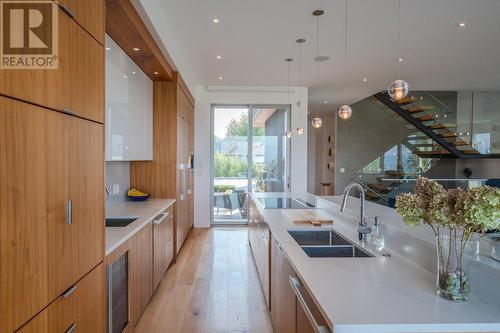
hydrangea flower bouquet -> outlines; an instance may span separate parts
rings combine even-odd
[[[467,191],[459,188],[446,191],[439,183],[420,176],[416,183],[414,194],[408,193],[400,194],[396,199],[396,210],[403,218],[407,225],[418,225],[422,223],[429,225],[436,237],[438,262],[437,293],[443,298],[454,301],[466,301],[470,293],[470,287],[469,276],[465,258],[470,237],[473,232],[482,233],[486,231],[500,229],[500,189],[487,186],[473,188]]]

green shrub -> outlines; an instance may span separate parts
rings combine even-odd
[[[226,192],[228,190],[233,190],[235,189],[235,185],[214,185],[214,192],[219,193]]]

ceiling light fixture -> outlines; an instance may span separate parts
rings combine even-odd
[[[293,58],[286,58],[285,60],[287,63],[287,103],[290,107],[291,108],[290,99],[290,65],[293,60]],[[285,132],[285,136],[288,140],[289,139],[293,136],[292,135],[291,131],[287,129]],[[290,110],[291,113],[291,109]]]
[[[466,22],[461,22],[456,25],[456,26],[460,28],[463,28],[467,26]]]
[[[153,74],[156,75],[160,74],[159,73],[155,71]]]
[[[212,21],[214,23],[219,23],[219,19],[217,18],[213,18]]]
[[[106,50],[110,51],[108,50],[112,49],[110,47],[106,47]]]
[[[222,59],[222,58],[219,54],[218,56],[217,54],[216,59]]]
[[[302,38],[300,38],[296,40],[296,41],[299,46],[299,85],[298,83],[299,88],[300,89],[302,85],[302,46],[304,42],[305,44],[306,39]],[[302,106],[302,95],[300,91],[299,89],[299,100],[296,105],[301,108]],[[296,127],[296,132],[299,136],[303,134],[304,132],[304,128],[302,127],[298,127],[297,129]]]
[[[134,47],[133,50],[136,51],[140,51],[140,49],[136,47]]]
[[[348,31],[347,33],[348,25],[348,7],[347,0],[345,0],[345,14],[344,41],[345,45],[344,46],[344,74],[343,72],[344,80],[344,90],[345,104],[339,107],[338,111],[338,115],[341,119],[346,120],[350,118],[353,112],[351,107],[348,103],[347,93],[347,85],[346,81],[347,76],[346,74],[348,62],[348,45],[347,41]]]
[[[224,77],[220,76],[219,75],[218,80],[223,80],[223,78]]]
[[[388,89],[388,93],[393,100],[399,101],[403,99],[408,95],[409,91],[409,84],[404,80],[400,79],[400,65],[404,58],[399,57],[398,62],[397,73],[398,79],[392,82]],[[401,53],[401,0],[398,0],[398,50],[399,56]]]
[[[363,82],[367,82],[369,80],[367,78],[363,78],[362,80]]]
[[[127,75],[123,75],[123,78],[127,78]]]
[[[323,103],[326,104],[329,102],[325,100]]]
[[[319,63],[324,58],[320,58],[319,53],[320,28],[320,16],[324,15],[324,10],[315,10],[312,14],[317,17],[317,21],[316,52],[316,56],[314,59],[316,63],[316,88],[318,88],[319,84]],[[319,105],[316,105],[316,117],[313,119],[311,123],[313,127],[317,129],[321,127],[322,125],[322,120],[319,116]]]
[[[136,74],[135,70],[134,72],[133,70],[132,74]]]

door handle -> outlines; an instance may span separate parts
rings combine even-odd
[[[68,298],[72,293],[76,291],[77,287],[78,286],[73,286],[71,287],[63,293],[63,297],[65,298]]]
[[[314,329],[315,333],[330,333],[330,330],[325,326],[318,325],[318,324],[302,295],[300,292],[299,287],[302,287],[299,279],[293,276],[289,276],[289,282],[293,290],[296,297],[304,311],[307,317]]]
[[[65,223],[69,225],[73,223],[73,211],[72,202],[71,200],[67,200],[65,204]]]
[[[75,321],[65,332],[66,333],[72,333],[76,330],[77,324]]]

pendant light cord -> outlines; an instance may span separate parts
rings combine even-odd
[[[344,88],[345,102],[346,106],[348,104],[347,91],[347,86],[346,82],[347,76],[347,66],[348,60],[347,62],[348,50],[347,34],[348,24],[348,5],[347,0],[345,0],[345,19],[344,40],[345,44],[344,65]]]
[[[397,78],[399,79],[401,78],[400,71],[400,67],[401,63],[400,59],[402,59],[401,56],[401,0],[398,0],[398,57],[397,61],[398,63],[397,74]]]
[[[320,16],[317,16],[317,31],[316,50],[316,87],[318,90],[319,84],[319,50],[320,30]],[[319,103],[317,103],[316,106],[316,117],[320,116],[319,115]]]

